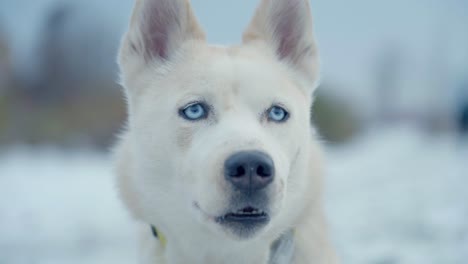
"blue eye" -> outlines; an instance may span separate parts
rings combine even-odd
[[[194,103],[189,105],[182,109],[181,110],[180,112],[183,118],[194,121],[206,118],[207,116],[207,111],[205,106],[201,103]]]
[[[289,117],[289,113],[283,108],[279,106],[272,106],[268,111],[268,119],[271,121],[280,123],[281,122],[285,122]]]

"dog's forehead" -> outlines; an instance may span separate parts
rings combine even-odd
[[[242,46],[207,46],[202,49],[193,52],[189,63],[185,65],[184,73],[189,74],[188,78],[192,81],[194,85],[187,85],[192,89],[207,89],[225,92],[232,90],[236,92],[246,91],[251,93],[256,91],[260,92],[287,89],[292,83],[290,73],[287,68],[283,65],[271,54],[267,51],[263,51],[255,48]]]

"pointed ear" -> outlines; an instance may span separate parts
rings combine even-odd
[[[273,49],[279,60],[283,61],[289,64],[307,79],[312,81],[313,83],[317,82],[319,65],[318,60],[317,48],[314,39],[312,25],[312,17],[308,0],[263,0],[257,10],[255,15],[248,28],[243,35],[243,42],[246,44],[259,41],[264,42]]]
[[[186,41],[191,40],[205,40],[205,35],[196,19],[188,0],[136,0],[130,25],[128,32],[124,38],[120,53],[120,63],[122,64],[133,57],[141,59],[146,63],[154,60],[163,62],[170,59],[171,55]]]

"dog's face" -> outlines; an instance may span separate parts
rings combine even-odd
[[[308,148],[311,135],[309,110],[317,73],[316,48],[312,37],[310,11],[306,0],[263,0],[254,19],[245,34],[243,44],[235,47],[210,46],[204,42],[204,35],[185,0],[142,0],[137,2],[129,31],[124,40],[120,56],[123,83],[126,88],[129,106],[129,127],[125,140],[129,141],[132,164],[130,178],[124,182],[132,187],[121,187],[132,194],[124,196],[134,211],[147,221],[170,229],[169,225],[200,225],[210,230],[236,238],[248,238],[254,236],[267,226],[273,224],[289,213],[287,205],[302,195],[300,191],[294,192],[304,180],[310,158]]]

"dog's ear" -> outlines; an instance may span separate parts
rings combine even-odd
[[[318,78],[318,57],[316,44],[314,38],[312,26],[312,16],[308,0],[262,0],[252,21],[243,36],[243,43],[249,43],[259,41],[264,42],[273,49],[278,59],[290,65],[307,79],[311,81],[315,84]]]
[[[143,63],[156,62],[164,62],[170,59],[170,58],[184,42],[191,40],[205,40],[205,35],[196,19],[188,0],[136,0],[128,32],[124,38],[120,53],[120,62],[121,66],[130,60],[136,59]]]

